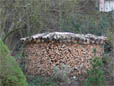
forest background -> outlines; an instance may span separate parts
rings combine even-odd
[[[0,36],[4,41],[6,45],[11,49],[9,50],[14,50],[15,46],[19,43],[20,38],[33,35],[34,34],[45,32],[61,31],[78,33],[85,34],[89,33],[97,35],[104,35],[109,37],[113,35],[112,33],[114,29],[113,26],[113,19],[114,21],[113,11],[108,13],[102,12],[99,11],[99,0],[0,0]]]

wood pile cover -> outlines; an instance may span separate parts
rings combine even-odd
[[[89,59],[94,55],[93,53],[93,49],[96,48],[97,50],[97,56],[101,56],[103,52],[103,46],[106,40],[106,37],[101,36],[97,36],[89,34],[85,35],[81,34],[77,34],[65,32],[51,32],[53,33],[48,33],[38,34],[30,37],[22,38],[21,41],[26,43],[24,50],[25,60],[25,69],[27,74],[34,75],[44,75],[42,76],[52,75],[53,71],[53,67],[56,66],[60,68],[62,64],[70,66],[72,70],[71,75],[78,75],[83,74],[85,73],[87,68],[89,69],[90,68],[90,64]]]

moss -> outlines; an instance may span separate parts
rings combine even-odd
[[[16,62],[15,58],[13,58],[10,54],[10,52],[6,45],[4,45],[4,44],[0,39],[0,75],[1,85],[6,86],[27,86],[26,78],[25,77],[23,73]]]

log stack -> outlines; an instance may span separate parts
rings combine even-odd
[[[26,43],[24,48],[25,62],[25,69],[27,74],[34,75],[38,75],[47,76],[52,74],[53,72],[53,67],[56,66],[60,68],[61,68],[61,64],[68,65],[72,68],[71,76],[72,75],[77,75],[84,74],[86,71],[86,69],[90,69],[91,67],[90,63],[90,59],[94,56],[93,49],[96,48],[96,55],[100,57],[102,55],[104,48],[104,44],[106,40],[106,37],[102,36],[97,36],[90,34],[85,34],[87,35],[81,34],[77,34],[66,32],[53,32],[51,33],[47,33],[37,34],[30,37],[22,38],[21,39],[22,42],[25,43]]]

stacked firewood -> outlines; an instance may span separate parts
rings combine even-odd
[[[83,74],[85,73],[87,68],[89,69],[91,67],[90,64],[89,59],[93,57],[94,53],[93,55],[93,49],[96,48],[97,50],[97,56],[101,56],[103,49],[103,45],[91,44],[93,45],[84,45],[73,43],[68,43],[64,44],[66,43],[53,42],[45,43],[46,42],[42,43],[42,42],[37,43],[33,42],[34,43],[28,43],[25,48],[24,52],[25,56],[25,69],[27,74],[34,75],[44,75],[42,76],[51,75],[53,72],[53,67],[56,66],[60,68],[61,64],[68,65],[74,70],[71,73],[71,75],[78,75]]]

